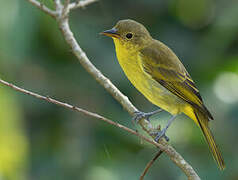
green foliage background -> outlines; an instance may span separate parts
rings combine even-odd
[[[99,32],[112,27],[118,20],[130,18],[140,22],[146,26],[154,38],[159,39],[173,49],[184,64],[198,86],[206,104],[216,119],[210,123],[217,141],[224,155],[227,167],[224,172],[218,171],[200,131],[192,121],[182,115],[176,120],[168,132],[172,144],[177,150],[194,168],[203,179],[229,180],[238,179],[237,131],[238,123],[238,23],[237,19],[238,1],[212,0],[136,0],[122,0],[118,1],[102,0],[85,8],[72,11],[70,18],[70,25],[79,43],[90,59],[122,92],[126,94],[139,109],[145,111],[150,111],[155,109],[128,81],[117,63],[112,41],[108,38],[100,36]],[[44,180],[59,179],[105,180],[138,179],[146,164],[157,151],[154,147],[119,129],[99,121],[65,109],[19,93],[0,85],[0,179],[13,180],[25,179]],[[132,125],[131,118],[113,98],[82,68],[64,41],[55,21],[27,2],[22,0],[0,0],[0,77],[17,85],[41,94],[51,96],[105,116],[132,128],[142,130]],[[146,180],[163,179],[185,179],[185,175],[163,154],[150,170]],[[163,126],[169,117],[168,113],[164,112],[154,118],[154,124],[160,122]],[[42,0],[52,7],[52,1]]]

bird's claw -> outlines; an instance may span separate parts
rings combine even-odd
[[[160,112],[164,110],[161,109],[160,109],[150,112],[147,113],[139,111],[135,111],[134,114],[135,114],[133,118],[133,122],[134,120],[137,124],[141,119],[147,119],[145,120],[150,121],[150,119],[149,119],[151,116]]]
[[[157,143],[163,136],[168,143],[169,139],[165,134],[167,129],[162,129],[164,130],[158,131],[155,135],[154,141],[155,140]]]
[[[151,115],[150,113],[140,112],[142,111],[137,111],[133,113],[136,115],[134,115],[133,120],[134,121],[137,123],[139,123],[140,120],[145,119],[146,119],[148,122]]]

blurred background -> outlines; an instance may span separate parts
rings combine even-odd
[[[167,134],[170,138],[170,142],[176,149],[193,167],[202,179],[231,180],[238,180],[238,145],[237,141],[238,113],[238,2],[234,0],[227,1],[223,0],[136,0],[123,0],[117,1],[102,0],[83,9],[77,9],[72,12],[70,18],[70,25],[79,43],[90,59],[132,102],[140,110],[148,112],[157,109],[151,104],[129,83],[118,64],[111,39],[100,35],[99,32],[111,28],[118,20],[130,18],[142,23],[147,27],[153,37],[165,43],[176,53],[192,76],[200,91],[207,107],[212,113],[215,119],[210,124],[217,142],[222,150],[227,167],[223,173],[219,171],[213,159],[198,127],[184,115],[180,115],[169,129]],[[40,180],[63,179],[96,180],[137,180],[147,163],[156,153],[154,146],[148,144],[120,129],[97,120],[17,92],[0,84],[0,180],[22,180],[29,179]],[[130,115],[83,69],[66,44],[54,20],[27,2],[20,0],[0,0],[0,78],[43,95],[47,95],[100,114],[143,133],[139,127],[132,124]],[[162,179],[175,179],[182,180],[186,178],[179,168],[173,164],[169,158],[163,154],[156,162],[150,170],[145,179],[149,180]],[[168,113],[164,112],[153,118],[153,123],[164,125],[170,117]],[[52,7],[52,1],[43,0],[41,1]]]

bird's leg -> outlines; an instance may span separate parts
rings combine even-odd
[[[134,112],[135,116],[134,114],[133,120],[137,123],[142,119],[146,119],[147,121],[151,121],[149,119],[151,116],[160,112],[163,111],[162,109],[158,109],[158,110],[151,112],[147,113],[139,111]]]
[[[161,139],[160,138],[164,137],[166,140],[167,141],[169,141],[169,139],[165,134],[167,130],[176,117],[176,115],[175,115],[171,117],[168,122],[165,128],[160,131],[156,133],[154,140],[157,142]]]

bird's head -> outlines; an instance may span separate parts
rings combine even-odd
[[[152,40],[152,38],[146,28],[141,24],[133,20],[128,19],[126,20],[121,20],[117,22],[117,23],[112,29],[102,32],[102,34],[113,38],[114,42],[116,46],[119,45],[125,48],[130,49],[132,48],[137,49],[143,48],[145,46]]]

